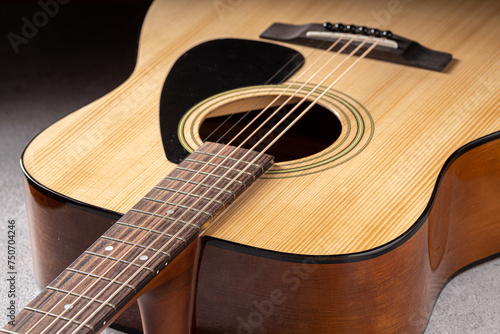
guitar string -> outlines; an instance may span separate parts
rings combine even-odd
[[[264,83],[258,89],[251,97],[254,97],[265,87],[271,84],[271,81],[288,66],[291,64],[294,59],[301,55],[301,53],[303,52],[298,52],[272,76]],[[312,48],[312,51],[287,74],[285,76],[278,84],[282,84],[288,80],[291,76],[295,74],[298,69],[305,63],[305,60],[311,58],[318,49],[316,48]],[[207,136],[202,141],[210,141],[211,137],[215,135],[216,132],[234,116],[239,113],[241,108],[245,105],[244,101],[242,104],[225,119]],[[229,128],[225,133],[216,140],[217,143],[222,143],[222,139],[238,124],[244,120],[249,114],[248,111]],[[314,40],[311,39],[305,46],[300,49],[303,51],[306,47],[311,46]],[[253,107],[250,108],[250,110],[255,110],[256,106],[266,97],[262,97],[259,101],[255,103]],[[327,42],[325,41],[321,41],[320,46],[321,47]],[[273,85],[271,92],[275,90],[277,85]],[[303,71],[299,73],[299,76],[302,76],[305,72]],[[338,40],[342,40],[339,37]]]
[[[124,284],[128,284],[143,268],[153,260],[153,257],[165,249],[173,239],[171,239],[162,247],[158,250],[156,254],[154,254],[152,258],[147,261],[142,267],[138,269],[134,275],[127,280]],[[205,205],[201,210],[196,210],[198,213],[191,220],[191,222],[195,220],[212,202],[211,201]],[[200,197],[202,197],[212,189],[216,185],[220,182],[220,179],[207,189]],[[242,170],[238,175],[236,179],[249,168],[252,163],[256,161],[256,159],[246,165],[248,166]],[[179,217],[177,219],[181,218],[191,209],[197,204],[199,200],[198,200],[189,208]],[[224,188],[220,190],[216,197],[223,193],[232,183],[228,183]],[[106,303],[114,297],[121,289],[120,288],[103,303]],[[103,304],[92,313],[89,318],[99,311],[105,305]],[[178,236],[187,226],[187,224],[177,232],[174,237]],[[124,272],[126,270],[131,266],[129,265],[117,275],[121,276]],[[220,177],[222,178],[228,174],[231,170],[230,168],[225,174]],[[247,154],[245,154],[235,165],[239,162],[241,162]],[[153,242],[154,244],[159,238],[158,236]],[[210,176],[210,174],[204,178],[204,180]],[[213,160],[212,158],[205,166]],[[112,285],[111,281],[107,286]],[[101,294],[98,294],[94,299],[98,297]],[[228,159],[226,157],[222,163]],[[234,149],[233,152],[237,150],[238,149]],[[229,156],[230,157],[232,153],[230,153]],[[199,172],[194,175],[196,176]],[[161,205],[159,210],[162,208]],[[218,152],[220,153],[222,151],[222,150]],[[145,253],[143,251],[141,254]],[[193,176],[192,180],[195,177]],[[338,51],[341,52],[342,50]]]
[[[144,264],[143,266],[144,268],[151,260],[151,258],[148,262],[148,263]],[[131,282],[129,281],[135,277],[135,276],[134,274],[134,276],[130,278],[127,282]],[[91,316],[97,312],[100,308],[96,310]],[[109,300],[115,296],[113,295],[107,300]],[[142,269],[143,268],[139,269],[137,273],[136,274]],[[103,304],[102,306],[101,304],[101,308],[105,305]],[[243,170],[241,173],[240,171],[240,176],[242,172],[243,174]],[[162,248],[164,248],[168,245],[166,245]],[[153,255],[154,257],[157,253],[158,255],[158,252],[154,255]],[[247,165],[247,169],[249,166],[250,165]],[[182,228],[180,232],[179,230],[179,234],[182,230]],[[124,272],[122,271],[123,272],[118,275],[120,275]],[[347,72],[350,68],[349,69],[345,71]],[[226,189],[229,185],[229,184],[226,187]],[[100,295],[96,296],[96,299],[98,296]],[[210,204],[205,205],[207,206]],[[108,285],[111,284],[110,282]],[[319,99],[320,98],[316,99],[319,100]],[[262,152],[261,155],[263,154]],[[129,266],[126,268],[127,269]],[[118,291],[115,293],[116,294]],[[353,53],[355,53],[354,51]],[[184,226],[183,230],[184,228],[185,228]]]
[[[112,256],[114,252],[113,252],[101,261],[103,262],[99,264],[99,265],[105,262],[108,258]],[[284,69],[287,65],[285,64],[283,67],[278,70],[278,72],[273,75],[273,77],[275,76]],[[50,312],[61,303],[64,298],[60,301],[60,302],[53,306],[51,310],[48,311]],[[65,297],[67,296],[79,286],[81,284],[79,284],[73,288]],[[93,272],[98,268],[94,268],[94,270],[85,277],[87,277],[93,274]],[[171,196],[173,196],[177,194],[178,192],[182,190],[182,188],[178,190],[176,190],[178,191]],[[310,66],[301,73],[304,73],[309,70]],[[153,228],[149,229],[148,233],[149,231],[150,233],[153,229],[154,231],[155,225]],[[317,50],[315,49],[309,54],[311,55]],[[164,232],[163,233],[165,234],[169,231],[167,230]],[[158,210],[158,211],[162,209],[162,207],[161,206]],[[38,321],[39,322],[44,319],[43,318]],[[210,161],[206,164],[208,165],[211,161]],[[157,223],[159,224],[162,222],[161,221]],[[342,39],[340,38],[339,38],[338,41]],[[195,174],[192,179],[196,176]],[[149,235],[145,235],[144,237],[148,236]],[[140,241],[143,239],[141,238],[139,241]],[[271,78],[268,81],[273,79]],[[136,233],[139,234],[140,234],[140,232]],[[175,209],[177,206],[174,207],[174,208]],[[210,175],[206,176],[209,177]],[[161,193],[160,195],[157,196],[161,196]],[[125,256],[127,254],[126,252]],[[112,265],[111,269],[113,267]],[[107,273],[106,271],[105,275]],[[167,217],[162,217],[165,218]],[[139,255],[140,256],[142,253]],[[88,289],[85,291],[86,292]]]
[[[52,311],[58,304],[62,302],[63,299],[64,301],[64,297],[61,301],[55,305],[54,305],[50,311],[47,312],[51,313],[49,312]],[[111,254],[105,258],[101,263],[101,264],[105,262],[104,261],[110,257],[111,257],[112,254]],[[72,289],[72,291],[70,291],[65,297],[67,296],[73,291],[74,291],[74,289],[78,287],[78,285]],[[43,316],[42,319],[40,319],[33,327],[37,325],[41,320],[43,320]],[[304,70],[306,71],[301,72],[304,73],[309,70],[309,68]],[[336,41],[337,42],[333,44],[335,44],[342,39],[340,38]],[[153,226],[153,228],[149,230],[149,232],[155,228]],[[32,328],[30,328],[28,332],[32,330]],[[91,274],[93,273],[88,273],[90,274],[85,277],[87,277]],[[146,234],[143,238],[145,237],[148,235]],[[182,190],[183,189],[179,189],[178,191]],[[210,160],[207,164],[207,166],[209,162],[210,164]],[[163,218],[167,218],[165,217],[167,216],[163,217]],[[146,264],[144,266],[148,264],[146,262]],[[211,175],[206,176],[208,177]],[[141,269],[140,267],[139,272]],[[160,207],[159,211],[161,209]],[[162,221],[158,222],[161,223],[161,222]],[[142,238],[140,239],[141,241],[142,239]],[[135,244],[138,245],[138,244],[139,243]],[[127,254],[126,252],[125,256]],[[128,268],[127,266],[126,270]],[[86,292],[88,289],[85,291]],[[50,323],[49,326],[51,325]],[[181,232],[180,230],[179,232]],[[55,320],[57,320],[56,318]],[[148,262],[149,264],[149,261]],[[83,280],[82,281],[83,283]]]
[[[284,129],[265,147],[260,154],[261,155],[266,151],[280,139],[292,126],[298,122],[300,118],[306,114],[327,92],[331,90],[334,85],[339,81],[360,61],[377,46],[380,40],[376,40],[361,56],[357,58],[355,62],[354,62],[333,82],[320,94],[316,98],[313,102],[312,102]],[[290,111],[289,116],[292,112],[294,111]],[[356,49],[355,51],[352,53],[356,53]],[[364,44],[363,42],[360,46]],[[277,124],[275,127],[279,126]]]
[[[124,284],[128,284],[140,271],[141,270],[150,263],[157,254],[162,251],[168,246],[172,239],[171,239],[153,255],[153,257],[148,260],[141,268],[137,270],[135,274],[130,277],[129,278]],[[87,319],[89,319],[93,316],[103,308],[105,303],[108,303],[123,287],[125,285],[121,285],[123,286],[121,287],[115,291],[115,293],[110,296],[106,301],[91,314]],[[197,218],[197,216],[202,213],[200,212],[202,211],[212,203],[208,202],[202,210],[197,212],[199,213],[193,217],[192,221]],[[238,174],[240,175],[236,176],[238,177],[249,168],[249,167],[252,162]],[[220,194],[228,188],[231,184],[232,183],[229,183],[223,188],[219,194]],[[183,228],[179,230],[175,236],[177,236],[188,226],[184,226]],[[122,272],[118,274],[118,277],[122,275],[126,269],[127,270],[130,266],[129,264]],[[212,189],[220,180],[210,187],[205,193],[206,193]],[[183,213],[180,218],[182,218],[185,213],[188,212],[189,209]],[[102,292],[95,297],[94,296],[94,300],[102,294]],[[197,201],[190,207],[192,208],[195,206],[198,201]],[[353,52],[353,54],[360,49],[362,45],[360,47]],[[240,159],[241,162],[248,153],[241,158]],[[108,286],[112,284],[111,281],[108,285]],[[154,240],[155,241],[159,239],[159,237]],[[223,176],[227,175],[228,171]],[[258,159],[254,159],[255,162]],[[203,196],[204,194],[200,195]],[[78,316],[78,313],[77,315],[74,316]],[[82,327],[83,325],[79,326]]]
[[[363,55],[361,56],[338,77],[331,85],[316,98],[314,102],[310,104],[308,108],[306,108],[294,122],[287,127],[286,131],[297,122],[299,118],[303,116],[320,99],[335,84],[362,59],[378,44],[378,40],[374,43],[372,43],[371,47],[367,49]],[[121,287],[117,289],[113,295],[112,295],[88,317],[83,323],[85,323],[104,307],[104,303],[108,302],[126,285],[122,285]],[[248,169],[250,165],[259,159],[263,155],[265,151],[258,153],[258,155],[238,174],[237,178]],[[148,261],[148,263],[158,254],[166,248],[172,239],[170,239],[167,243],[156,252]],[[138,274],[141,269],[147,265],[146,262],[139,270],[126,281],[123,284],[127,284]],[[275,138],[275,140],[267,146],[265,150],[266,150],[280,138]],[[364,41],[351,55],[356,53],[366,41]],[[240,162],[243,161],[244,157],[252,151],[248,151],[244,156],[240,158]],[[219,194],[223,191],[229,187],[230,183],[225,186]],[[210,204],[208,202],[202,210],[206,208]],[[280,133],[280,137],[284,134],[284,130]],[[196,218],[201,212],[200,210],[194,218]],[[83,326],[82,323],[75,331]],[[178,233],[186,227],[184,226]],[[120,275],[125,271],[123,271],[118,275]],[[112,283],[108,283],[108,287],[109,285]]]
[[[267,107],[260,111],[235,137],[233,137],[231,143],[236,138],[268,110],[270,105],[273,105],[285,92],[299,81],[301,77],[307,73],[306,71],[302,71],[293,81],[289,83],[285,90],[280,93],[274,100],[269,103]],[[239,119],[224,133],[217,139],[216,143],[223,143],[222,139],[226,136],[240,123],[247,117],[251,114],[247,112]],[[313,63],[309,65],[309,68],[313,68],[317,62],[321,60],[323,56],[327,55],[343,38],[337,38],[337,40],[326,49],[326,52],[322,52],[320,57],[316,58]],[[253,112],[257,107],[266,97],[271,95],[278,87],[278,85],[273,85],[271,90],[264,96],[263,96],[248,110]],[[228,121],[230,117],[232,117],[238,113],[244,105],[244,102],[240,104],[238,109],[236,110],[217,127],[209,136],[205,138],[205,141],[208,141],[210,136],[216,132],[220,127]],[[259,87],[258,90],[249,97],[252,98],[258,95],[260,91],[266,88],[264,83],[264,87]],[[312,57],[312,56],[317,50],[315,47],[307,59]],[[286,80],[293,74],[293,72],[284,80]],[[321,46],[325,44],[324,40],[320,45]],[[311,42],[308,44],[312,44],[312,40]],[[335,57],[338,53],[333,56]]]
[[[261,123],[252,133],[248,135],[245,141],[252,137],[266,124],[282,109],[309,83],[311,79],[306,81],[298,88],[293,90],[293,94],[292,94]],[[272,101],[246,126],[235,136],[229,141],[227,145],[232,144],[234,140],[240,136],[256,119],[262,115],[282,96],[287,92],[290,87],[297,83],[297,80],[290,85],[279,95]],[[310,77],[312,78],[318,74],[340,54],[350,45],[353,40],[352,38],[341,48]],[[345,62],[350,58],[345,58],[342,62],[335,67],[323,80],[319,85],[338,69]],[[327,52],[331,50],[340,40],[339,38],[327,51]],[[287,115],[282,117],[280,121],[285,119],[289,116]],[[270,134],[271,130],[266,135],[266,136]],[[241,143],[238,147],[242,147]]]
[[[219,129],[223,127],[230,119],[240,112],[241,109],[245,103],[241,103],[239,107],[227,117],[213,130],[202,140],[205,141],[210,141],[211,137],[215,135]],[[268,86],[276,75],[280,73],[285,68],[296,58],[297,58],[299,54],[297,54],[289,60],[284,66],[263,84],[263,86]],[[303,65],[305,60],[303,60],[296,65],[280,82],[280,85],[287,80]],[[215,142],[219,143],[226,134],[236,125],[244,119],[249,113],[245,113],[240,119],[236,121],[234,125],[223,135]],[[264,88],[259,88],[257,92],[256,92],[250,97],[254,97]],[[261,100],[258,102],[250,109],[253,110],[258,103],[264,99],[262,97]],[[272,91],[275,89],[274,86]]]
[[[303,53],[299,51],[269,78],[263,85],[267,85],[277,76],[299,56]],[[298,70],[304,63],[305,59],[311,57],[318,50],[314,47],[313,50],[287,75],[281,80],[281,83],[284,82]],[[311,40],[309,43],[301,48],[301,51],[305,50],[309,46],[313,44]],[[104,258],[102,262],[104,262],[114,254],[111,254]],[[52,311],[62,300],[51,308],[48,312]],[[302,75],[309,69],[305,69],[305,70],[301,72],[301,76]],[[43,317],[33,326],[35,326],[45,317]],[[181,190],[180,188],[177,192],[172,195],[173,196],[177,194]],[[326,41],[322,41],[320,45],[324,45]],[[67,295],[68,295],[74,290],[69,291]],[[231,116],[237,113],[236,110]],[[74,289],[78,287],[78,285],[73,288]],[[43,306],[45,302],[40,305]],[[31,331],[32,327],[28,330]],[[342,40],[339,37],[338,40]],[[152,230],[150,228],[149,232]],[[166,233],[167,231],[163,232]],[[48,301],[49,299],[45,300]],[[27,320],[29,319],[24,319]]]
[[[319,97],[318,97],[316,101],[319,100]],[[276,138],[275,142],[277,140]],[[272,145],[271,143],[270,145]],[[351,65],[351,67],[352,67],[352,66]],[[338,81],[338,80],[337,79],[337,81]],[[305,112],[304,111],[304,113],[305,113]],[[290,126],[291,126],[291,125],[290,124]],[[148,262],[149,262],[149,261],[148,260]]]

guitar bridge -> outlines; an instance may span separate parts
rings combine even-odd
[[[442,72],[452,59],[452,55],[448,53],[432,50],[423,46],[416,42],[394,34],[389,31],[384,31],[351,25],[334,24],[329,23],[319,24],[315,23],[303,25],[294,25],[279,23],[274,23],[260,35],[261,38],[324,49],[328,49],[332,42],[340,38],[342,39],[331,51],[337,51],[345,45],[347,41],[353,39],[350,45],[343,50],[343,53],[350,53],[362,42],[366,40],[373,40],[379,39],[379,44],[365,57],[390,62],[420,68]],[[371,45],[367,41],[366,48],[361,48],[358,53],[360,54]]]

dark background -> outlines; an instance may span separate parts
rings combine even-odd
[[[36,14],[44,9],[35,1],[26,1],[0,4],[1,41],[0,46],[0,100],[3,107],[5,103],[13,103],[33,101],[37,103],[29,108],[2,108],[2,115],[43,113],[53,115],[53,121],[103,95],[124,81],[131,73],[135,65],[138,38],[143,19],[151,1],[105,2],[80,1],[74,0],[59,6],[58,11],[53,17],[49,17],[46,24],[37,28],[38,32],[24,44],[19,44],[17,54],[8,38],[8,34],[13,33],[23,37],[24,18],[33,23],[35,17],[41,17]]]
[[[19,294],[16,301],[19,307],[25,306],[38,291],[32,272],[29,240],[22,188],[22,174],[19,165],[19,159],[24,148],[35,135],[57,120],[105,94],[123,82],[131,73],[135,65],[140,28],[150,1],[80,1],[74,0],[59,6],[57,14],[50,18],[26,44],[20,44],[17,54],[6,36],[11,32],[22,37],[23,17],[32,23],[34,15],[43,10],[37,1],[0,2],[0,195],[2,219],[0,229],[0,309],[4,310],[7,300],[5,277],[7,271],[4,262],[7,220],[15,219],[18,234],[17,239],[18,282]],[[500,283],[500,258],[468,271],[452,281],[443,292],[434,310],[433,316],[426,333],[492,333],[500,329],[500,309],[499,305]],[[0,316],[0,327],[7,322],[1,311]]]

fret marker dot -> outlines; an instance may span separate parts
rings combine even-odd
[[[107,324],[106,323],[106,321],[103,321],[103,325]]]
[[[168,211],[167,209],[166,214],[170,214],[174,212],[174,210],[172,209],[169,210]]]
[[[64,308],[67,309],[72,309],[73,307],[73,305],[71,304],[68,304],[64,305]]]
[[[159,274],[159,270],[158,271],[157,269],[156,274]]]
[[[105,247],[106,252],[107,251],[109,251],[113,250],[114,247],[112,246],[109,246]]]
[[[144,261],[148,259],[148,256],[144,255],[142,255],[139,259],[142,261]]]

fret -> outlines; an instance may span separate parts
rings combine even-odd
[[[160,231],[153,229],[146,228],[141,226],[138,226],[121,222],[122,221],[119,221],[114,224],[118,224],[126,226],[132,228],[142,230],[153,233],[157,235],[167,236],[170,239],[176,239],[181,241],[186,244],[186,239],[176,236],[169,234],[165,232]]]
[[[129,267],[135,271],[139,268],[149,273],[154,273],[156,267],[162,263],[165,256],[151,250],[132,246],[118,242],[106,240],[101,238],[96,241],[82,256],[78,269],[85,271],[87,267],[92,270],[92,266],[105,262],[103,267],[113,267],[115,271],[121,271]],[[153,235],[143,233],[146,238],[144,241],[149,242]],[[128,234],[131,233],[122,230],[121,232]],[[164,239],[160,240],[162,246],[164,243]],[[149,261],[145,262],[146,257]],[[93,256],[93,258],[87,258]]]
[[[245,158],[249,159],[249,161],[243,160],[243,161],[237,158],[232,157],[228,156],[225,156],[204,151],[196,151],[195,153],[206,155],[212,158],[216,158],[216,160],[214,161],[220,161],[222,164],[222,161],[227,161],[244,164],[246,163],[248,164],[249,162],[249,165],[257,168],[261,170],[262,166],[254,162],[251,162],[256,155],[256,154],[252,156],[248,156]],[[205,162],[207,161],[201,160],[197,160],[201,162]],[[217,162],[214,162],[214,164],[217,164]],[[244,169],[246,168],[242,168],[240,169]]]
[[[117,310],[117,306],[108,302],[105,302],[99,299],[94,299],[88,296],[78,294],[72,291],[68,291],[63,289],[55,288],[47,285],[46,289],[58,292],[62,294],[72,296],[86,300],[91,301],[92,299],[94,303],[103,304],[107,306],[112,308],[116,313]]]
[[[238,193],[238,190],[246,183],[240,182],[238,183],[234,180],[221,178],[216,175],[209,175],[205,176],[200,173],[189,171],[181,171],[177,168],[171,172],[170,176],[175,177],[181,179],[186,179],[195,182],[202,183],[206,185],[210,185],[211,188],[217,187],[221,191],[227,190],[234,194]],[[202,194],[207,190],[198,189]]]
[[[217,200],[211,200],[205,196],[186,196],[182,194],[163,191],[155,188],[148,193],[145,197],[153,199],[158,203],[166,202],[164,207],[170,206],[170,208],[174,209],[173,204],[177,203],[184,207],[191,208],[200,211],[204,211],[207,215],[212,215],[214,211],[212,208],[214,206],[218,208],[224,206],[224,202]]]
[[[207,172],[206,172],[199,170],[187,168],[179,166],[175,169],[182,171],[203,175],[205,176],[216,177],[222,180],[224,180],[230,182],[235,182],[241,184],[245,184],[237,179],[233,179],[223,175],[229,172],[223,172],[222,175],[217,174],[214,170]],[[235,172],[234,170],[228,167],[226,168],[229,169],[229,170]]]
[[[197,159],[193,156],[193,160],[197,160],[201,163],[210,162],[216,165],[227,167],[232,170],[246,171],[252,175],[262,174],[268,168],[264,168],[266,163],[263,164],[261,163],[267,161],[265,156],[258,158],[255,162],[251,162],[256,155],[248,156],[243,160],[239,160],[236,158],[223,159],[223,157],[219,155],[217,156],[204,152],[194,152],[209,156],[207,160],[203,157]]]
[[[159,203],[169,205],[173,207],[178,207],[185,210],[190,210],[195,212],[198,213],[198,212],[209,216],[211,217],[214,216],[210,213],[206,211],[196,209],[185,205],[173,203],[173,202],[164,201],[152,198],[147,197],[143,197],[142,199]]]
[[[189,180],[168,176],[164,179],[172,180],[173,181],[187,183],[197,186],[205,188],[210,188],[215,190],[219,192],[224,192],[229,194],[233,197],[235,198],[235,193],[228,190],[225,190],[221,188],[210,185],[205,184],[192,181],[193,180]]]
[[[234,168],[231,166],[226,166],[220,165],[213,163],[204,161],[200,161],[188,158],[187,158],[183,161],[194,163],[200,163],[204,165],[207,165],[212,167],[216,167],[228,170],[233,170],[237,172],[237,173],[241,173],[253,177],[253,176],[254,175],[247,171],[241,170]],[[254,166],[256,166],[260,168],[260,166],[256,165]]]
[[[121,259],[116,258],[109,256],[88,251],[86,251],[83,253],[90,255],[95,256],[106,259],[106,260],[110,260],[118,262],[138,268],[146,270],[152,272],[150,273],[154,273],[154,270],[148,267],[143,266]]]
[[[158,270],[162,269],[169,258],[154,252],[137,248],[132,248],[128,245],[126,249],[120,249],[117,244],[112,245],[103,243],[101,247],[91,246],[97,249],[99,253],[87,251],[81,256],[81,261],[73,264],[69,269],[73,271],[77,271],[81,274],[90,274],[91,277],[103,280],[107,283],[112,282],[117,285],[122,285],[126,284],[130,288],[137,290],[137,287],[141,285],[143,281],[155,275]],[[107,257],[108,253],[115,255],[113,260]],[[126,279],[129,277],[134,277],[129,280]],[[97,254],[101,256],[93,255]]]
[[[42,292],[26,309],[31,310],[36,310],[37,314],[41,314],[43,316],[35,321],[31,320],[32,315],[25,318],[23,322],[31,322],[30,328],[36,324],[37,328],[43,329],[50,325],[50,332],[57,332],[58,328],[60,329],[64,328],[63,333],[76,328],[91,327],[96,331],[96,324],[99,328],[101,316],[108,320],[116,313],[120,306],[111,305],[107,303],[103,303],[101,299],[99,302],[88,296],[84,296],[87,298],[81,298],[81,294],[73,293],[68,294],[60,291],[60,289],[56,290],[45,288]],[[99,316],[93,316],[92,313],[97,310],[101,310]],[[61,323],[60,320],[71,319],[71,323],[67,322]]]
[[[90,273],[71,268],[70,269],[69,267],[64,270],[74,273],[82,275],[104,281],[119,285],[120,286],[124,286],[136,292],[136,287],[129,284],[126,284],[118,280],[105,277]]]
[[[93,262],[102,262],[101,256],[124,260],[115,265],[116,260],[110,259],[106,265],[114,265],[115,267],[119,267],[131,265],[138,265],[146,271],[150,269],[154,269],[154,263],[149,263],[148,268],[143,267],[144,262],[138,262],[137,259],[144,254],[150,257],[157,255],[165,256],[152,249],[148,248],[134,247],[134,245],[126,244],[119,241],[118,242],[107,239],[100,238],[86,251],[96,253],[100,256],[93,259],[83,258],[81,262],[85,262],[89,264],[93,264]],[[116,234],[128,235],[132,235],[130,227],[119,224],[111,231],[115,239],[117,238]],[[140,231],[135,237],[146,243],[153,244],[153,239],[155,235]],[[163,244],[171,238],[160,238],[157,243],[160,245],[165,245]],[[117,239],[122,239],[120,235]]]
[[[134,290],[128,287],[100,279],[90,276],[80,274],[65,270],[48,286],[54,289],[59,289],[73,292],[80,295],[84,295],[89,297],[98,299],[114,305],[119,308],[125,297],[134,295],[135,294]],[[138,286],[142,287],[144,282],[141,282]],[[146,276],[149,278],[154,277],[151,275]],[[118,290],[120,293],[115,294]],[[136,288],[137,291],[140,288]]]
[[[205,198],[214,199],[224,203],[231,200],[235,198],[235,194],[227,189],[224,191],[220,188],[216,186],[211,188],[207,183],[205,187],[200,185],[192,180],[189,180],[192,182],[182,182],[183,178],[179,178],[167,177],[162,180],[157,186],[163,187],[167,187],[176,190],[183,191],[187,193],[191,193]],[[152,189],[146,196],[152,197],[152,193],[157,193],[158,189]]]
[[[140,210],[134,209],[130,209],[130,211],[139,213],[149,215],[156,217],[163,218],[168,218],[164,216],[156,213],[147,212]]]
[[[158,214],[136,209],[131,209],[130,211],[137,213],[139,213],[145,215],[152,216],[164,219],[169,220],[175,223],[179,223],[184,225],[186,226],[190,226],[198,230],[199,230],[199,226],[196,225],[189,222],[184,221],[176,218],[166,216],[158,215]]]
[[[191,235],[198,235],[198,229],[189,226],[188,228],[184,229],[182,228],[186,226],[179,223],[172,223],[163,221],[164,225],[159,225],[151,224],[149,227],[147,224],[143,225],[136,225],[132,215],[123,220],[116,222],[111,236],[119,239],[128,238],[132,240],[137,240],[142,243],[147,245],[152,249],[166,250],[167,254],[167,258],[172,253],[164,247],[170,245],[173,241],[178,242],[181,244],[185,244]],[[160,256],[159,254],[149,250],[150,254],[158,254],[158,257],[165,258],[165,256]],[[173,234],[180,238],[172,238]],[[153,230],[160,233],[149,232]]]
[[[169,174],[64,271],[25,309],[16,318],[17,325],[1,332],[8,333],[26,332],[31,326],[39,321],[42,329],[50,325],[50,332],[56,332],[63,328],[63,332],[98,331],[108,321],[169,263],[175,259],[187,246],[191,241],[195,240],[206,226],[270,165],[272,157],[264,155],[255,160],[258,153],[217,144],[205,143]],[[236,155],[242,157],[248,153],[243,162]],[[54,319],[59,320],[53,324]]]
[[[208,198],[208,201],[216,202],[220,202],[222,204],[226,204],[235,198],[235,194],[228,191],[224,191],[220,188],[216,187],[217,189],[205,187],[200,188],[194,184],[190,183],[184,183],[166,178],[160,182],[157,186],[163,187],[167,187],[172,189],[182,191],[186,193],[191,193],[191,196],[185,198],[190,198],[196,196],[203,198]],[[146,196],[152,197],[159,191],[156,189],[152,189]]]
[[[199,227],[194,228],[190,225],[187,226],[177,222],[172,223],[163,221],[164,225],[162,226],[153,224],[141,226],[136,225],[134,220],[127,217],[126,219],[115,223],[116,227],[113,233],[125,235],[133,235],[133,239],[139,240],[143,243],[147,244],[152,248],[167,250],[173,243],[177,242],[184,245],[188,244],[199,235]],[[168,250],[171,258],[173,254]],[[114,236],[118,238],[123,238],[120,236]],[[177,236],[174,238],[170,237],[172,236]]]
[[[148,193],[145,197],[152,198],[156,200],[165,202],[169,205],[176,203],[199,210],[207,211],[208,213],[212,212],[208,210],[205,210],[205,206],[210,205],[215,205],[222,206],[225,204],[218,200],[210,200],[210,198],[206,196],[197,195],[193,196],[187,195],[177,192],[170,192],[162,190],[155,188]]]
[[[76,324],[78,326],[82,325],[88,328],[94,332],[94,327],[88,324],[83,323],[67,317],[40,310],[28,307],[26,307],[23,309],[30,311],[42,314],[43,315],[55,318],[59,318],[58,319]]]
[[[64,332],[75,329],[80,326],[89,328],[94,327],[92,330],[96,329],[92,324],[92,322],[88,322],[88,312],[96,309],[102,305],[107,307],[102,313],[108,315],[116,313],[116,308],[100,303],[89,302],[89,299],[83,299],[78,297],[73,294],[67,294],[46,288],[26,307],[16,316],[15,328],[19,332],[25,332],[29,330],[33,332],[39,332],[43,329],[50,328],[50,332],[56,332],[64,327]],[[80,314],[79,310],[86,308],[89,310]]]
[[[176,215],[174,216],[175,213],[186,213],[188,216],[186,217],[181,217],[187,221],[189,220],[189,215],[193,213],[180,207],[176,207],[173,205],[164,205],[160,203],[148,201],[141,199],[141,201],[137,202],[132,209],[136,212],[140,212],[144,214],[148,214],[152,216],[157,217],[157,215],[163,215],[162,218],[166,219],[167,217],[174,218],[176,217],[181,218]],[[141,224],[147,223],[149,219],[145,219],[147,220],[141,221]],[[153,219],[149,218],[150,221],[153,220],[157,223],[157,221]]]
[[[121,220],[113,224],[113,233],[129,235],[135,231],[140,234],[135,238],[140,239],[145,236],[146,240],[145,243],[149,244],[152,249],[168,249],[169,251],[167,255],[163,255],[157,251],[155,252],[151,252],[151,257],[148,253],[148,258],[154,257],[156,265],[150,265],[151,268],[157,268],[162,269],[167,263],[172,261],[186,246],[198,236],[198,227],[194,228],[189,225],[187,230],[181,230],[185,225],[180,224],[168,225],[170,231],[172,230],[172,234],[159,230],[127,223]],[[172,238],[172,236],[179,233],[177,237]],[[172,229],[177,229],[176,231]]]
[[[158,249],[145,246],[141,244],[138,244],[128,241],[114,238],[104,235],[99,238],[122,243],[143,249],[151,251],[155,253],[159,253],[164,256],[169,257],[170,257],[170,254],[166,252],[162,251],[159,251]]]
[[[139,210],[145,212],[160,214],[164,213],[165,217],[169,217],[173,219],[181,219],[192,224],[193,224],[193,218],[201,215],[203,217],[206,219],[210,219],[214,217],[210,212],[198,210],[197,208],[193,208],[189,207],[185,208],[185,205],[180,204],[176,206],[163,204],[155,201],[150,201],[142,200],[136,204],[132,209]],[[196,206],[199,206],[203,203],[197,203]]]
[[[84,320],[85,318],[79,314],[80,310],[86,308],[89,310],[93,309],[94,310],[100,307],[105,307],[104,312],[116,313],[118,309],[116,305],[102,301],[101,299],[96,299],[69,291],[59,289],[55,290],[47,288],[42,293],[43,298],[40,298],[28,306],[30,307],[45,312],[49,312],[53,314],[58,314],[77,320]]]
[[[183,243],[185,242],[184,233],[176,234],[181,230],[186,231],[198,233],[198,227],[194,227],[190,225],[185,225],[179,222],[170,221],[162,219],[152,220],[138,224],[134,217],[139,214],[135,212],[134,213],[123,218],[115,223],[116,227],[112,236],[119,239],[127,238],[133,241],[135,240],[139,241],[143,244],[147,244],[150,248],[157,249],[164,249],[164,245],[172,240],[178,240]],[[178,236],[181,239],[172,238],[174,235]],[[149,232],[153,230],[160,233]]]
[[[211,198],[187,192],[186,191],[176,190],[172,188],[168,188],[159,186],[155,186],[154,188],[168,192],[172,192],[186,197],[194,197],[194,198],[203,200],[209,202],[214,202],[221,205],[225,204],[221,201]]]
[[[198,161],[190,162],[183,161],[177,169],[183,171],[187,173],[193,173],[203,175],[207,178],[208,177],[213,177],[230,182],[239,183],[240,185],[245,184],[254,179],[254,174],[250,173],[250,171],[254,171],[255,167],[247,165],[242,168],[243,169],[239,169],[234,165],[227,165],[227,162],[223,162],[219,165],[215,164],[209,164],[202,162]],[[261,168],[257,168],[257,172],[258,170]]]

